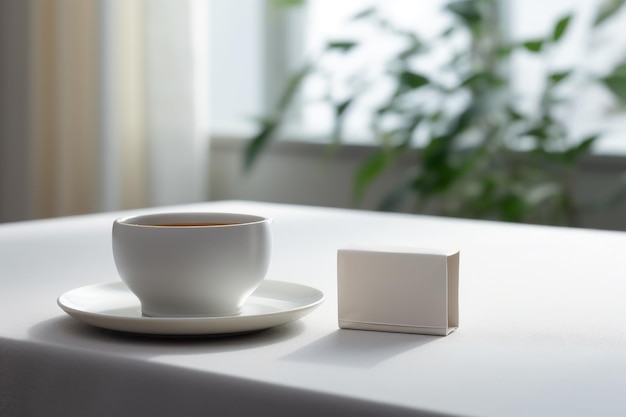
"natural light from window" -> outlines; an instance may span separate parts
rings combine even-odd
[[[284,89],[285,74],[298,68],[302,58],[312,60],[324,69],[308,79],[299,98],[300,108],[293,120],[299,137],[318,138],[327,136],[332,127],[333,111],[322,101],[330,96],[336,103],[358,90],[367,90],[346,114],[344,130],[346,142],[364,143],[372,140],[369,116],[381,100],[390,94],[393,85],[384,76],[388,58],[406,46],[399,37],[386,34],[366,19],[354,20],[355,15],[372,7],[378,8],[394,27],[413,31],[428,43],[452,24],[450,14],[441,11],[448,1],[380,0],[371,1],[353,0],[308,0],[301,6],[300,15],[304,16],[304,24],[288,26],[289,30],[301,32],[284,35],[283,45],[268,45],[268,31],[276,23],[268,19],[267,7],[272,7],[272,3],[243,0],[237,6],[226,0],[212,1],[211,55],[211,119],[215,126],[243,126],[254,127],[253,118],[269,112],[266,93]],[[546,70],[575,67],[590,75],[603,76],[616,61],[623,60],[626,47],[626,37],[621,36],[621,25],[626,19],[624,13],[592,37],[589,29],[600,0],[502,0],[500,17],[505,23],[502,35],[512,41],[532,40],[550,33],[556,21],[568,13],[573,13],[574,17],[566,36],[556,49],[541,57],[522,51],[514,53],[510,61],[512,90],[519,98],[520,107],[531,109],[536,105]],[[576,92],[578,98],[565,115],[577,137],[600,128],[609,134],[599,144],[599,150],[609,152],[626,152],[620,133],[626,125],[624,112],[615,112],[613,100],[608,92],[598,87]],[[437,77],[439,63],[449,59],[454,52],[454,46],[435,47],[426,60],[416,64],[421,72]],[[364,47],[354,48],[349,55],[338,53],[327,55],[319,61],[320,53],[330,41],[355,41]],[[283,63],[289,70],[284,72],[268,70],[267,61],[274,59],[278,47],[297,53]],[[365,76],[360,81],[350,77],[358,71]]]

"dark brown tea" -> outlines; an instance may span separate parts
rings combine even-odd
[[[233,225],[244,224],[240,222],[200,222],[196,223],[176,223],[156,224],[152,224],[152,226],[163,227],[200,227],[223,226],[229,226]]]

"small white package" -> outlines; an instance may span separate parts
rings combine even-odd
[[[446,336],[458,327],[459,315],[458,303],[459,251],[444,251],[404,247],[388,247],[353,245],[337,250],[338,309],[339,328],[368,330]]]

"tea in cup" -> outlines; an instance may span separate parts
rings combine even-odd
[[[194,213],[160,213],[126,217],[115,220],[112,231],[112,244],[115,263],[121,279],[140,300],[143,315],[157,317],[189,317],[230,316],[240,314],[246,300],[264,279],[269,265],[271,248],[270,219],[260,216],[247,214],[198,212]]]

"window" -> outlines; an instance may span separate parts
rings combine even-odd
[[[328,59],[323,63],[334,78],[347,77],[354,69],[361,68],[372,74],[384,72],[385,56],[402,47],[397,40],[384,37],[365,22],[351,21],[353,15],[375,5],[396,25],[416,30],[425,39],[432,38],[447,26],[450,17],[441,10],[448,1],[380,0],[365,2],[358,0],[307,0],[303,6],[281,11],[284,20],[278,21],[270,11],[273,2],[215,0],[211,4],[211,89],[212,93],[211,118],[218,129],[239,126],[254,127],[253,118],[265,113],[284,85],[285,76],[307,57],[315,57],[330,40],[358,40],[369,43],[367,51],[361,54],[355,52],[352,60]],[[621,16],[592,39],[588,30],[600,0],[502,0],[501,18],[507,22],[505,35],[516,42],[546,35],[561,16],[573,11],[575,16],[564,40],[547,61],[527,53],[516,53],[511,60],[513,89],[525,106],[532,108],[538,97],[546,64],[554,69],[587,65],[591,74],[604,74],[618,60],[622,60],[626,44],[626,38],[615,35],[626,16]],[[602,89],[592,89],[583,92],[571,111],[572,127],[581,134],[597,129],[601,122],[603,130],[623,127],[626,120],[623,114],[616,114],[604,119],[599,118],[613,105],[612,96]],[[325,135],[331,128],[332,112],[319,100],[329,93],[325,83],[318,75],[307,82],[300,99],[302,105],[297,120],[299,127],[315,135]],[[351,109],[345,128],[351,138],[360,141],[367,137],[368,127],[367,116],[377,101],[389,91],[390,86],[381,81],[372,88],[372,92]],[[603,150],[613,152],[624,147],[619,134],[608,138],[603,143]],[[336,84],[330,93],[339,100],[345,92]],[[442,60],[453,51],[443,49],[437,52]],[[586,55],[586,49],[593,54]]]
[[[331,41],[346,40],[354,40],[368,47],[353,52],[348,59],[338,56],[336,60],[328,59],[324,62],[324,66],[332,77],[340,81],[340,85],[332,85],[333,91],[326,91],[325,83],[318,77],[308,82],[304,90],[302,120],[304,127],[318,134],[331,130],[333,116],[330,108],[319,101],[325,93],[334,95],[335,100],[341,100],[346,91],[341,91],[341,87],[349,83],[348,78],[356,72],[364,72],[367,79],[383,79],[387,59],[405,47],[404,42],[396,36],[387,35],[370,22],[353,20],[354,16],[374,6],[388,19],[398,27],[408,30],[415,30],[426,39],[431,38],[444,30],[449,21],[441,10],[446,0],[423,1],[393,0],[366,2],[355,0],[336,2],[325,0],[313,0],[308,2],[307,9],[306,48],[310,55],[315,56]],[[390,93],[391,85],[383,81],[367,87],[372,90],[360,100],[350,112],[345,129],[349,132],[353,132],[352,138],[358,142],[368,138],[369,115],[380,101]],[[426,72],[433,68],[425,68]],[[361,88],[356,84],[355,89]]]

